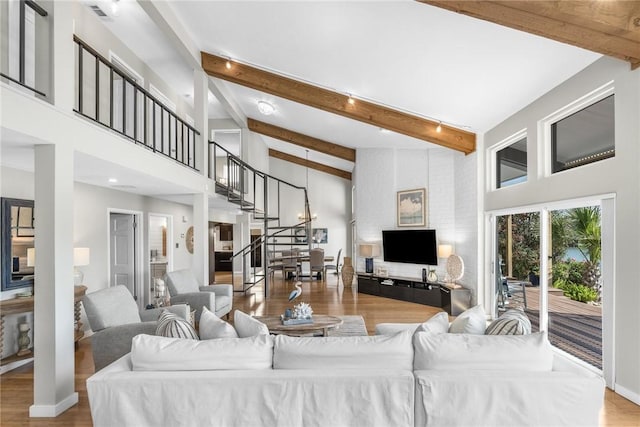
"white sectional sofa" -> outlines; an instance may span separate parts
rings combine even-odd
[[[134,338],[132,352],[90,377],[87,386],[94,426],[441,426],[500,425],[571,426],[598,425],[600,409],[603,403],[604,383],[601,378],[571,365],[554,354],[544,334],[497,336],[419,332],[408,330],[389,335],[352,337],[294,337],[264,335],[247,338],[228,338],[200,341],[142,335]]]

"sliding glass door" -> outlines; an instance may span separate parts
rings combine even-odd
[[[613,228],[610,224],[612,220],[614,203],[613,199],[592,201],[579,201],[505,212],[493,213],[491,223],[494,229],[495,268],[493,297],[494,315],[499,315],[509,309],[522,309],[531,321],[533,331],[547,331],[552,345],[597,371],[603,371],[607,380],[612,362],[612,327],[607,318],[610,312],[606,303],[612,294],[613,280]]]

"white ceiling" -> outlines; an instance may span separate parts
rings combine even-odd
[[[412,1],[309,1],[287,2],[263,1],[196,1],[180,0],[167,3],[199,49],[345,93],[478,133],[483,133],[599,58],[599,54]],[[331,142],[354,148],[381,147],[432,148],[437,146],[392,132],[384,133],[374,127],[230,83],[218,81],[246,116]],[[180,95],[193,94],[193,71],[162,31],[134,0],[121,0],[119,14],[103,22]],[[310,150],[308,159],[351,171],[354,164]],[[264,136],[265,142],[272,148],[305,158],[305,149]],[[232,117],[218,100],[212,99],[209,117],[214,118]],[[278,109],[272,116],[263,116],[257,110],[256,102],[261,99],[268,100]],[[110,14],[110,0],[82,0],[84,5],[97,4]],[[5,147],[3,135],[3,157],[8,153]],[[106,172],[113,165],[103,165]]]

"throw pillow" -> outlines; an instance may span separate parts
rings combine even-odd
[[[447,333],[449,328],[449,323],[448,314],[445,312],[440,312],[429,319],[423,323],[419,325],[415,332],[426,331],[424,332],[443,333]]]
[[[260,335],[269,335],[269,331],[266,325],[251,316],[244,313],[238,310],[234,310],[234,325],[238,335],[241,338],[250,337]]]
[[[238,338],[238,334],[232,325],[221,319],[203,305],[203,308],[199,324],[199,331],[200,339],[205,340],[223,338]]]
[[[451,324],[448,331],[451,333],[478,334],[484,334],[486,327],[486,313],[480,304],[461,313]]]
[[[492,322],[486,329],[485,334],[488,335],[518,335],[531,334],[531,323],[523,309],[519,307],[519,308],[508,310]]]
[[[156,328],[156,335],[160,336],[178,338],[182,338],[198,340],[198,335],[193,326],[189,322],[177,315],[166,310],[163,310],[158,320]]]

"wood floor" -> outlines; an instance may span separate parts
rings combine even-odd
[[[92,426],[85,381],[94,371],[89,340],[81,340],[76,354],[76,390],[79,394],[79,403],[56,418],[29,418],[28,411],[33,401],[33,364],[31,363],[0,376],[0,423],[1,427],[26,426]],[[364,317],[368,332],[372,334],[377,323],[386,322],[419,322],[425,320],[440,310],[432,307],[366,295],[358,294],[355,287],[343,287],[342,283],[337,284],[337,276],[329,274],[326,284],[322,282],[304,282],[302,296],[297,300],[309,303],[317,314],[342,315],[360,314]],[[234,308],[256,315],[283,313],[284,309],[291,306],[287,299],[289,292],[294,288],[291,282],[283,283],[277,275],[268,299],[265,299],[261,288],[256,287],[248,292],[246,296],[238,293],[234,299]],[[640,426],[640,407],[607,389],[600,425],[605,426]],[[218,283],[224,282],[225,278],[218,276]]]

